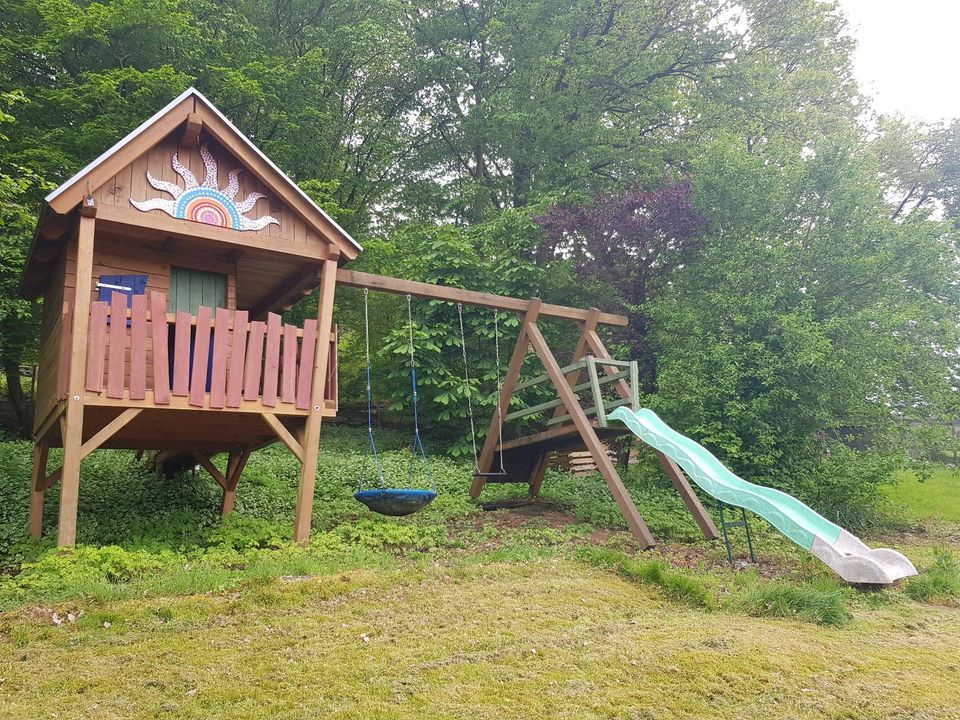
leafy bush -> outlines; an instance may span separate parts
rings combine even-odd
[[[843,591],[835,585],[790,585],[770,582],[749,588],[741,595],[732,600],[731,605],[752,615],[772,617],[789,617],[801,619],[823,625],[839,626],[848,622],[852,617],[847,607]]]
[[[593,548],[589,547],[578,550],[577,557],[591,565],[616,569],[627,578],[641,583],[659,588],[666,596],[692,606],[706,608],[711,607],[713,603],[709,590],[701,581],[691,575],[675,570],[665,561],[655,559],[647,560],[636,560],[623,553],[605,548]]]
[[[933,565],[917,576],[909,580],[904,587],[905,594],[912,599],[924,602],[929,602],[937,600],[948,600],[960,598],[960,561],[949,549],[942,549],[937,551]]]
[[[290,543],[292,534],[289,525],[285,526],[261,518],[251,517],[245,517],[235,514],[224,519],[222,523],[207,534],[207,542],[211,545],[240,550],[255,548],[279,548]]]

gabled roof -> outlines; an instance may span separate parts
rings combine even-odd
[[[193,115],[203,123],[203,128],[239,158],[265,184],[343,252],[346,260],[355,258],[363,248],[344,229],[315,203],[243,133],[195,88],[190,87],[117,143],[86,166],[45,198],[50,208],[59,215],[70,212],[80,204],[87,192],[101,186],[116,173],[169,134]]]

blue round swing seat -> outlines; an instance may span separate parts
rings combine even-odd
[[[405,516],[416,512],[432,502],[438,496],[435,490],[391,488],[362,489],[354,494],[354,498],[365,505],[371,510],[383,515],[394,516]]]

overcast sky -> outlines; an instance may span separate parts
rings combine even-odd
[[[887,114],[897,112],[911,118],[932,121],[960,117],[960,0],[839,0],[839,4],[849,18],[853,34],[858,42],[855,63],[855,72],[863,90],[874,97],[876,109]]]

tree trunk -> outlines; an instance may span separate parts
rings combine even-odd
[[[20,374],[20,359],[9,352],[5,352],[3,358],[4,371],[7,382],[8,397],[17,419],[17,427],[10,429],[23,437],[29,437],[31,433],[32,419],[28,401],[23,392]]]

